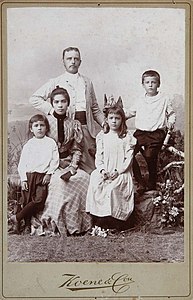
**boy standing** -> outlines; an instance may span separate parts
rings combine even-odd
[[[129,111],[128,118],[135,117],[135,122],[136,130],[134,136],[137,140],[137,142],[134,153],[134,156],[140,151],[144,157],[148,167],[149,177],[147,185],[142,177],[139,166],[135,157],[133,163],[133,167],[134,175],[139,184],[138,192],[141,193],[145,192],[147,190],[152,190],[156,189],[157,173],[157,166],[158,154],[161,149],[163,143],[165,138],[166,133],[166,129],[170,130],[173,129],[176,118],[176,115],[172,107],[170,97],[158,91],[160,84],[160,77],[159,73],[153,70],[148,70],[143,73],[142,78],[142,84],[146,92],[144,96],[138,99],[138,101],[133,105]]]

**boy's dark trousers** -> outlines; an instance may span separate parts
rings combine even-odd
[[[16,215],[17,220],[18,222],[22,220],[23,218],[25,221],[25,225],[30,226],[31,221],[31,217],[36,215],[39,212],[43,210],[45,202],[47,195],[47,189],[48,189],[47,185],[42,185],[42,181],[45,175],[44,173],[32,172],[34,173],[27,173],[28,191],[22,191],[23,209],[19,212]]]
[[[136,144],[134,152],[133,167],[133,171],[136,181],[141,185],[145,187],[146,185],[144,180],[141,174],[140,168],[135,156],[139,151],[141,152],[147,164],[147,166],[149,174],[148,184],[147,185],[148,189],[154,189],[156,188],[157,176],[157,163],[159,151],[160,151],[166,135],[165,130],[161,129],[158,129],[154,131],[144,131],[137,129],[134,134],[134,136],[137,140],[137,144]]]

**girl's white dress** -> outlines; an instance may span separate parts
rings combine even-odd
[[[91,213],[91,214],[99,217],[110,216],[122,220],[127,220],[134,208],[134,187],[132,177],[132,164],[133,152],[136,141],[132,134],[128,132],[125,138],[120,138],[116,132],[110,131],[106,134],[101,131],[96,138],[97,148],[95,164],[97,168],[91,173],[90,182],[87,195],[86,211]],[[100,172],[103,169],[110,173],[116,170],[119,172],[119,176],[115,180],[108,179],[104,181]]]

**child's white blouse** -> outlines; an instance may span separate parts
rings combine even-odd
[[[53,139],[46,136],[42,138],[38,138],[34,137],[29,140],[23,147],[18,167],[18,171],[20,176],[21,181],[23,181],[27,180],[26,172],[30,172],[29,173],[35,172],[42,173],[53,174],[56,169],[58,168],[59,164],[59,157],[58,148],[56,143]]]
[[[130,166],[133,156],[133,151],[135,143],[136,145],[136,140],[130,132],[123,138],[119,138],[117,133],[111,131],[105,134],[102,130],[96,137],[97,149],[95,163],[96,167],[100,172],[103,168],[107,172],[112,172],[116,169],[120,174],[126,172]]]

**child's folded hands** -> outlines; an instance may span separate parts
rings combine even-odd
[[[118,171],[116,169],[112,172],[111,173],[107,172],[103,169],[104,170],[100,170],[102,171],[100,172],[103,178],[103,180],[108,180],[106,179],[112,180],[116,179],[119,175]]]
[[[109,173],[104,170],[103,168],[100,172],[102,176],[103,180],[107,180],[109,177]]]
[[[110,178],[113,180],[116,179],[119,175],[118,171],[116,169],[110,174]]]

